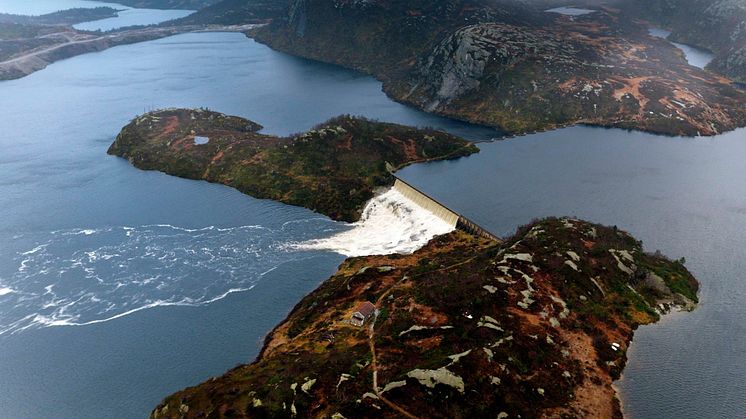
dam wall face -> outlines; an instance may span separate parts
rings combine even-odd
[[[394,189],[408,199],[424,209],[432,213],[436,216],[440,218],[455,229],[458,225],[459,215],[433,199],[413,187],[405,182],[397,178],[394,185]]]
[[[461,230],[477,236],[500,242],[501,240],[496,236],[465,217],[459,214],[400,179],[397,176],[395,182],[393,189],[408,199],[424,209],[430,212],[450,225],[455,229]]]

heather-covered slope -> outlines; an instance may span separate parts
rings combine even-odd
[[[493,125],[512,132],[527,132],[576,123],[638,129],[669,135],[712,135],[746,125],[746,93],[732,87],[729,80],[688,65],[678,50],[667,42],[650,36],[644,24],[610,9],[575,18],[547,13],[525,2],[509,1],[450,0],[446,2],[294,0],[287,16],[253,32],[252,36],[274,48],[297,55],[342,65],[370,73],[384,81],[384,89],[393,98],[432,112],[487,125]]]
[[[124,127],[108,152],[127,159],[138,168],[162,171],[171,175],[226,184],[255,197],[273,199],[289,204],[303,206],[338,220],[353,221],[358,219],[364,205],[374,194],[376,188],[393,185],[394,179],[390,171],[411,163],[464,156],[479,151],[474,145],[460,138],[435,130],[414,128],[346,116],[335,118],[310,131],[288,138],[283,138],[257,133],[261,126],[251,121],[204,110],[168,109],[140,116]],[[202,144],[195,143],[195,137],[209,138],[209,142]]]
[[[209,417],[476,417],[621,417],[620,408],[611,385],[625,366],[627,349],[636,326],[658,320],[660,314],[676,306],[692,309],[696,301],[697,283],[680,263],[644,253],[640,243],[624,232],[572,219],[546,219],[521,228],[516,235],[499,244],[457,232],[436,238],[415,254],[353,258],[346,260],[335,274],[307,296],[267,338],[258,360],[166,398],[152,413],[152,418]],[[364,301],[374,302],[380,312],[363,327],[352,326],[348,321],[355,308]]]

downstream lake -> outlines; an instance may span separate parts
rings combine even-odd
[[[473,140],[488,140],[496,134],[492,130],[435,117],[390,101],[381,91],[380,83],[358,73],[281,54],[236,33],[200,33],[115,48],[62,61],[22,79],[0,83],[0,148],[0,394],[1,417],[142,418],[167,394],[254,359],[264,335],[285,316],[292,306],[333,272],[344,256],[330,251],[296,249],[293,244],[350,231],[350,227],[297,207],[250,198],[226,187],[137,170],[123,160],[105,154],[120,128],[138,113],[162,107],[204,107],[257,120],[271,134],[299,132],[342,112],[396,122],[440,127]],[[466,159],[408,167],[401,176],[496,233],[506,235],[538,216],[571,215],[624,228],[644,241],[649,251],[659,249],[673,258],[686,257],[688,266],[702,282],[701,306],[692,314],[677,314],[637,332],[620,390],[627,413],[636,418],[739,417],[746,409],[746,357],[740,349],[746,346],[746,181],[746,130],[709,138],[666,138],[621,130],[575,127],[557,131],[479,145],[482,153]]]

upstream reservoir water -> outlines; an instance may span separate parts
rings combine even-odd
[[[115,48],[62,61],[22,79],[0,84],[0,278],[0,418],[58,418],[143,417],[165,395],[254,359],[263,337],[300,298],[333,272],[344,256],[366,247],[371,230],[339,224],[303,209],[247,197],[229,188],[137,170],[123,160],[104,154],[121,126],[143,111],[168,106],[202,106],[255,120],[277,135],[300,131],[341,113],[360,114],[388,121],[439,127],[474,140],[486,140],[496,134],[491,130],[428,115],[389,101],[380,90],[380,82],[353,72],[276,53],[238,34],[201,32]],[[636,418],[740,417],[746,409],[746,356],[739,350],[746,345],[746,182],[746,132],[742,130],[709,139],[666,138],[619,130],[577,127],[481,145],[481,154],[465,159],[410,167],[399,173],[408,181],[498,234],[508,234],[536,216],[573,215],[627,229],[653,249],[682,258],[702,282],[701,307],[693,313],[672,316],[637,331],[625,377],[619,384],[627,413]]]
[[[672,44],[682,51],[686,60],[693,66],[703,68],[713,60],[714,54],[708,51],[703,50],[689,45],[672,42]],[[656,37],[667,39],[671,34],[671,32],[660,28],[650,28],[649,33]]]
[[[635,418],[740,418],[746,413],[746,355],[742,350],[746,345],[746,181],[746,130],[742,129],[713,138],[665,138],[642,133],[586,127],[571,128],[502,142],[480,145],[481,153],[469,159],[408,167],[399,173],[401,177],[497,234],[506,235],[535,218],[557,215],[573,216],[625,229],[643,241],[648,251],[660,250],[672,258],[685,257],[687,266],[701,282],[700,305],[694,312],[665,317],[660,323],[640,328],[636,333],[623,379],[618,384],[626,413]]]

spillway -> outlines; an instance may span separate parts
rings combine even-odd
[[[407,183],[397,178],[394,186],[370,200],[364,208],[360,221],[353,223],[351,229],[323,239],[319,239],[293,245],[298,249],[331,250],[349,257],[398,253],[412,253],[423,246],[434,237],[458,229],[493,240],[500,240],[487,231],[428,196]]]
[[[433,237],[453,231],[456,227],[456,222],[451,217],[443,218],[439,215],[430,211],[405,195],[401,190],[393,187],[369,200],[364,209],[360,221],[353,223],[351,229],[323,239],[313,240],[293,245],[299,249],[331,250],[349,257],[398,253],[411,253],[422,247]]]

